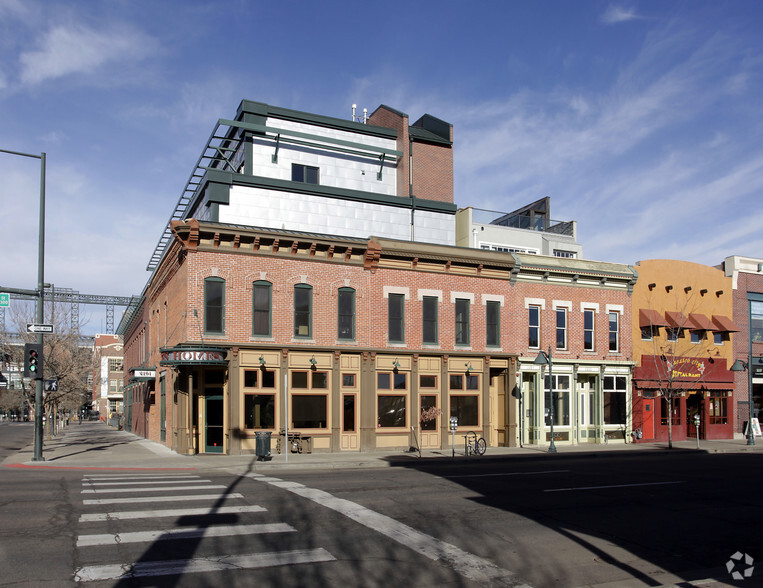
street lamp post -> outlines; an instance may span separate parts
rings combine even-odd
[[[554,389],[552,373],[552,356],[551,349],[550,346],[547,353],[542,350],[539,351],[538,355],[534,361],[535,364],[540,365],[544,365],[548,364],[549,389],[550,401],[549,415],[550,419],[550,440],[549,453],[556,453],[557,451],[554,438],[554,421],[555,417],[554,404]]]
[[[38,281],[36,311],[36,319],[38,324],[42,324],[44,320],[44,251],[45,229],[45,188],[46,166],[46,152],[38,155],[0,149],[0,152],[30,158],[39,159],[41,163],[39,219],[38,246]],[[43,381],[41,377],[36,380],[35,397],[34,446],[33,461],[43,461],[42,447],[43,443],[42,419],[43,405]],[[43,332],[37,332],[37,341],[38,345],[43,345]]]

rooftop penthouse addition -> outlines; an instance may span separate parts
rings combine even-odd
[[[577,221],[562,221],[550,219],[550,198],[546,197],[512,212],[501,212],[469,207],[458,210],[456,217],[456,245],[495,251],[541,255],[570,258],[582,258],[582,246],[577,243]]]

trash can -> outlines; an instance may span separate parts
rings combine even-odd
[[[255,454],[258,460],[268,458],[271,454],[270,450],[271,444],[271,432],[267,431],[255,432],[256,443],[255,448]]]

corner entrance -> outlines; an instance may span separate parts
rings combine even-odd
[[[222,453],[224,446],[224,404],[222,395],[205,396],[205,435],[204,433],[205,444],[204,449],[206,453]]]

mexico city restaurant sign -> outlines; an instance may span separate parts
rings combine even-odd
[[[160,365],[224,365],[226,362],[225,356],[227,352],[223,349],[217,348],[198,348],[176,347],[160,349],[161,357]]]

